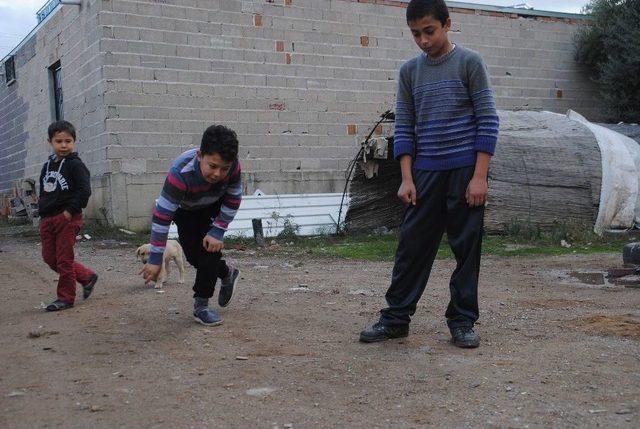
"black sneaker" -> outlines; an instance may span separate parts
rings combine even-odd
[[[381,322],[378,322],[373,325],[363,330],[360,334],[359,340],[366,343],[382,341],[394,338],[402,338],[408,336],[409,328],[408,324],[395,326],[386,325]]]
[[[46,311],[50,312],[64,310],[73,307],[74,304],[72,302],[68,302],[60,300],[61,299],[57,299],[51,303],[46,307]]]
[[[83,285],[82,287],[83,291],[83,299],[85,299],[89,298],[93,291],[95,285],[98,279],[98,275],[94,273],[91,278],[89,283],[87,285]]]
[[[479,346],[480,341],[480,337],[474,332],[472,327],[468,326],[464,326],[450,329],[452,337],[452,343],[458,347],[465,348],[475,348]]]
[[[240,272],[239,270],[233,267],[229,267],[229,271],[226,277],[221,280],[221,286],[218,297],[218,302],[221,307],[226,307],[229,303],[233,295],[235,287],[238,281]]]

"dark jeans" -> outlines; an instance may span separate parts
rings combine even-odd
[[[450,279],[450,301],[445,314],[449,328],[473,325],[479,316],[477,295],[484,213],[484,206],[471,208],[467,204],[465,197],[466,189],[473,175],[474,166],[445,171],[426,171],[414,170],[413,175],[417,193],[417,204],[407,209],[400,230],[400,236],[395,258],[391,284],[386,294],[387,308],[381,310],[381,322],[392,325],[400,325],[409,323],[427,283],[438,248],[445,230],[451,248],[455,256],[457,265]]]
[[[229,270],[220,252],[209,252],[203,247],[202,240],[211,228],[212,218],[219,213],[220,207],[219,203],[207,208],[193,211],[178,209],[174,219],[178,229],[179,240],[187,260],[196,270],[196,276],[193,288],[194,297],[205,298],[212,298],[217,278],[223,278],[227,275]]]

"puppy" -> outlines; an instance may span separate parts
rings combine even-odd
[[[178,267],[180,277],[178,283],[183,284],[184,282],[184,265],[183,250],[178,241],[168,239],[163,257],[163,262],[161,266],[161,269],[154,287],[158,289],[162,288],[165,281],[169,273],[169,264],[172,259]],[[146,264],[149,258],[151,245],[149,244],[144,244],[137,249],[136,254],[137,258],[143,263]]]

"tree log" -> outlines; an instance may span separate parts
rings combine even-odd
[[[601,180],[601,157],[596,139],[586,127],[561,115],[548,112],[521,111],[517,112],[500,111],[500,133],[497,147],[491,162],[489,177],[489,196],[485,218],[485,229],[491,233],[503,233],[517,224],[546,231],[558,224],[576,224],[593,227],[597,216],[600,198]],[[366,179],[360,166],[357,167],[349,191],[351,199],[346,218],[347,231],[368,232],[377,227],[384,226],[391,229],[399,226],[405,208],[396,195],[401,180],[398,161],[392,160],[380,160],[378,176],[372,179]]]

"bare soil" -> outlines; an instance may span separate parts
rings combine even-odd
[[[286,250],[230,251],[227,256],[243,273],[231,306],[219,310],[225,323],[217,328],[197,325],[191,317],[193,269],[188,270],[187,285],[177,285],[177,272],[172,272],[162,294],[144,284],[137,274],[140,267],[134,256],[134,247],[104,248],[94,241],[78,244],[78,259],[97,270],[101,277],[91,298],[62,313],[47,313],[40,307],[54,298],[56,276],[42,261],[36,240],[2,238],[0,245],[0,427],[131,428],[303,428],[536,427],[639,427],[640,417],[640,289],[580,282],[561,273],[602,271],[621,264],[621,253],[538,257],[484,257],[481,273],[481,318],[476,327],[483,340],[480,349],[464,350],[451,346],[443,315],[448,301],[448,280],[454,261],[438,260],[406,339],[364,345],[357,341],[359,331],[377,318],[390,277],[392,263],[325,259]]]

